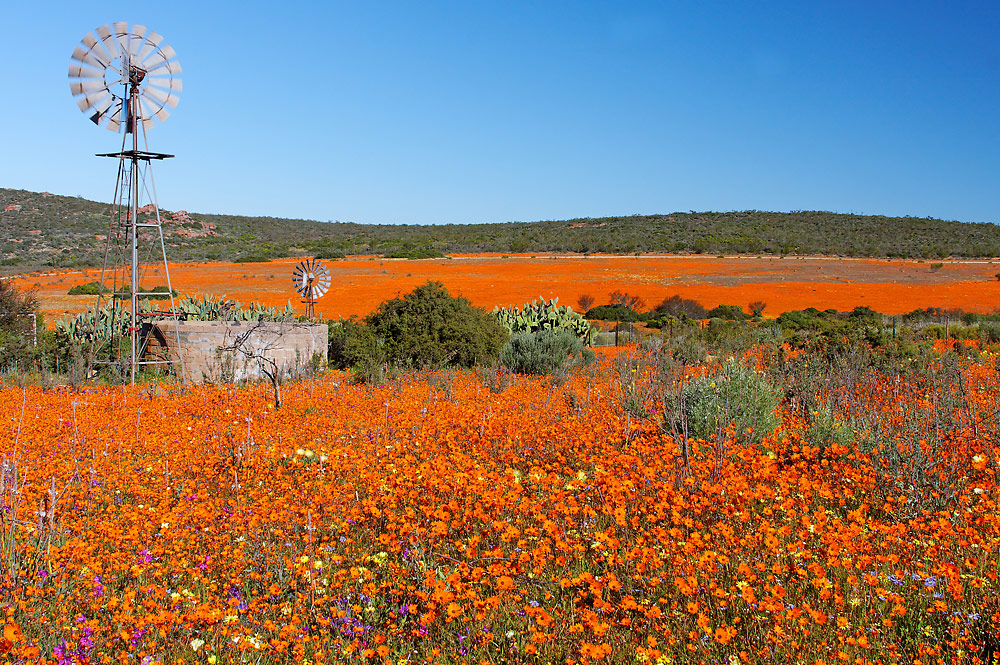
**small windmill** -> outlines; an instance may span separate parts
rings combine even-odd
[[[316,301],[326,293],[331,284],[331,277],[326,267],[321,261],[314,258],[310,258],[299,263],[294,270],[292,279],[294,288],[301,296],[306,306],[306,318],[314,318],[314,308]]]
[[[70,87],[79,107],[94,124],[123,135],[120,152],[97,155],[120,160],[100,285],[103,291],[106,275],[110,273],[111,283],[109,293],[99,293],[93,321],[102,318],[101,299],[110,300],[111,322],[102,328],[108,333],[105,339],[99,339],[97,325],[91,335],[90,362],[126,363],[125,350],[114,341],[116,331],[127,330],[131,339],[127,360],[130,378],[134,385],[137,366],[143,364],[177,363],[183,378],[183,366],[180,362],[179,330],[172,359],[144,360],[140,342],[139,303],[152,293],[141,293],[142,262],[140,258],[140,243],[147,249],[146,262],[161,260],[170,298],[170,311],[154,313],[163,316],[177,316],[168,269],[162,228],[150,163],[173,156],[149,151],[145,131],[168,117],[168,108],[175,108],[182,88],[174,50],[164,42],[162,36],[142,25],[118,22],[101,26],[86,35],[72,53],[69,69]],[[127,313],[118,301],[131,303]],[[142,197],[150,202],[149,207],[139,204]],[[153,229],[158,235],[158,247],[153,239]],[[143,150],[139,145],[139,132],[143,136]],[[95,350],[95,345],[102,345],[106,351]]]

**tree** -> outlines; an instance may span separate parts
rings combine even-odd
[[[21,331],[30,330],[32,325],[31,318],[37,311],[37,298],[33,293],[21,291],[15,287],[11,280],[0,280],[0,329],[11,331]]]
[[[622,305],[637,312],[645,305],[645,301],[640,297],[635,295],[631,295],[626,292],[621,292],[616,290],[609,294],[609,302],[613,305]]]
[[[749,303],[748,308],[749,312],[752,317],[760,317],[766,307],[766,303],[760,300]]]
[[[658,305],[654,308],[653,313],[656,317],[665,316],[672,316],[677,318],[702,319],[706,317],[707,311],[701,304],[694,300],[690,299],[685,299],[680,296],[675,294],[666,298]]]
[[[470,367],[479,362],[495,359],[507,338],[507,333],[494,317],[482,310],[476,308],[465,298],[451,296],[441,283],[429,281],[409,294],[382,303],[379,308],[365,319],[366,323],[383,346],[388,360],[420,366],[446,364]]]
[[[0,285],[0,369],[21,368],[32,365],[36,362],[36,340],[39,324],[37,310],[37,299],[33,293],[20,291],[8,280],[1,280]]]
[[[581,312],[586,312],[591,309],[594,305],[595,299],[592,295],[588,294],[584,294],[578,297],[577,303],[579,307]],[[998,273],[997,277],[1000,282],[1000,273]]]

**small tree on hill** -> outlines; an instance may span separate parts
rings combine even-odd
[[[584,294],[578,297],[577,303],[581,312],[586,312],[591,309],[594,305],[595,299],[592,295],[588,294]],[[998,273],[998,281],[1000,281],[1000,273]]]

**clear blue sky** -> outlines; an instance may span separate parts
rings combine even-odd
[[[74,103],[66,83],[70,54],[84,34],[102,24],[120,20],[142,23],[161,33],[175,49],[184,71],[180,105],[167,122],[149,132],[150,149],[178,155],[154,168],[161,206],[171,209],[379,223],[495,222],[696,210],[820,210],[1000,222],[1000,2],[987,2],[416,2],[260,2],[224,3],[171,0],[157,3],[5,2],[0,10],[0,96],[0,186],[111,200],[116,164],[92,155],[115,150],[121,138],[90,124]]]

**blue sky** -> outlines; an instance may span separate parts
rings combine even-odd
[[[160,204],[169,209],[377,223],[495,222],[698,210],[819,210],[1000,222],[1000,3],[992,2],[494,2],[270,2],[214,3],[174,0],[158,3],[3,3],[0,48],[0,186],[111,200],[116,164],[92,155],[116,150],[121,138],[88,122],[69,93],[66,72],[74,45],[98,25],[120,20],[142,23],[161,33],[176,50],[184,71],[180,105],[166,123],[149,131],[149,148],[178,156],[154,167]]]

